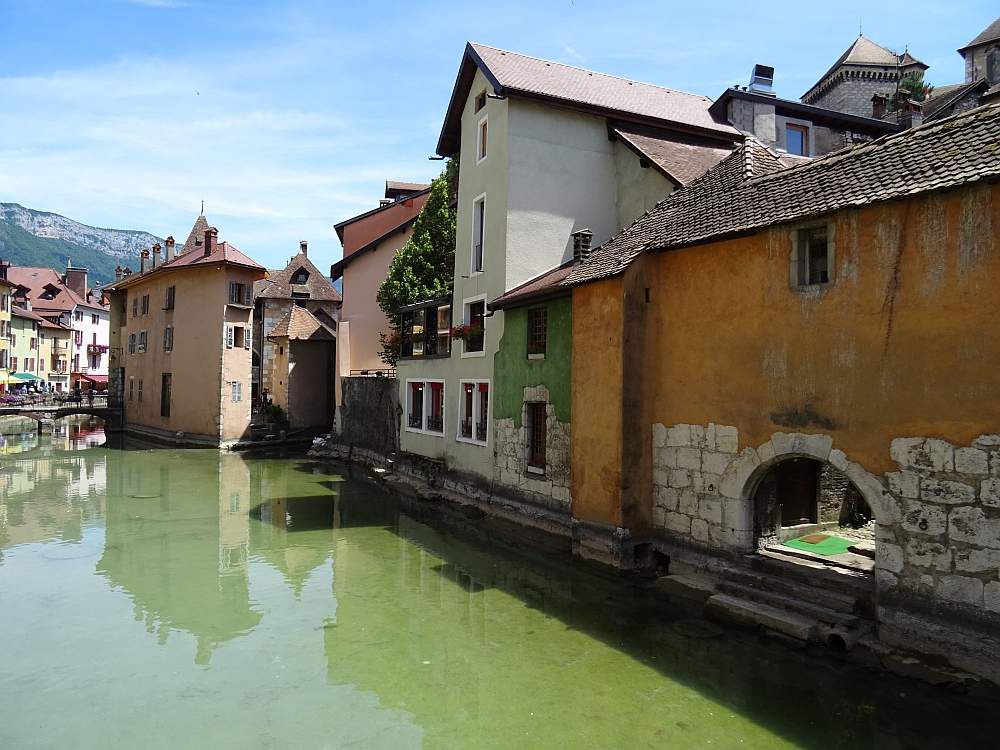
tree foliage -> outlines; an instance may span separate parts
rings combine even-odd
[[[414,223],[411,237],[395,255],[377,294],[378,304],[389,320],[391,330],[380,333],[382,349],[380,356],[385,363],[394,366],[399,358],[399,307],[427,300],[450,296],[453,284],[456,224],[456,212],[452,205],[452,198],[455,192],[457,173],[457,162],[449,161],[441,175],[433,181],[428,199]]]

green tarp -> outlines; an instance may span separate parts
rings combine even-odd
[[[786,546],[824,556],[831,556],[845,553],[856,542],[839,537],[827,535],[825,539],[815,543],[806,542],[803,538],[788,540],[783,543]]]

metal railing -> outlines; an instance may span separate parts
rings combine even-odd
[[[55,407],[62,407],[83,405],[103,408],[109,406],[107,394],[95,395],[91,398],[85,390],[78,394],[73,391],[62,393],[28,394],[5,394],[0,397],[0,408]]]

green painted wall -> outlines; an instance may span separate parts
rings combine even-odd
[[[559,422],[569,423],[571,412],[572,301],[570,295],[534,305],[505,310],[504,332],[495,359],[494,375],[495,389],[493,419],[513,418],[517,427],[521,426],[523,395],[524,386],[546,385]],[[529,360],[527,356],[527,312],[530,307],[547,307],[547,348],[544,360]]]

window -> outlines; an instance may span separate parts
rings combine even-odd
[[[143,381],[141,378],[138,381],[137,396],[137,402],[141,403],[143,399]]]
[[[128,354],[136,354],[136,333],[130,333],[128,339]]]
[[[147,331],[143,330],[138,332],[137,345],[137,351],[141,353],[145,352],[147,347]]]
[[[793,272],[796,286],[803,287],[825,284],[831,282],[832,272],[832,255],[826,225],[799,229],[796,234],[796,243],[794,255],[794,267]]]
[[[92,324],[94,325],[98,325],[99,323],[99,315],[97,314],[92,314],[91,319]]]
[[[425,432],[443,436],[444,426],[444,398],[445,392],[443,380],[433,381],[407,381],[407,427],[409,431]]]
[[[82,321],[83,319],[83,312],[78,310],[79,311],[75,311],[74,315],[74,319],[77,321]]]
[[[141,299],[141,311],[142,315],[148,315],[149,311],[149,294],[144,294]]]
[[[299,285],[307,283],[309,276],[309,272],[303,268],[299,268],[293,275],[291,279],[291,283],[294,284]]]
[[[166,289],[165,295],[164,310],[170,310],[174,309],[175,303],[175,286],[171,286]]]
[[[10,335],[10,345],[15,348],[16,344],[17,337],[15,333],[11,332]]]
[[[468,299],[464,305],[464,332],[463,355],[472,354],[480,357],[484,352],[485,330],[485,298],[470,301]]]
[[[292,291],[292,297],[293,303],[301,307],[305,307],[305,303],[311,298],[309,292],[300,292]]]
[[[472,246],[471,273],[481,273],[484,269],[484,249],[485,215],[485,196],[481,196],[474,201],[473,210],[473,233]]]
[[[473,442],[485,445],[488,441],[489,411],[489,393],[490,385],[488,381],[461,381],[459,421],[457,440],[465,442]]]
[[[244,348],[245,344],[245,329],[241,326],[233,326],[233,330],[234,334],[233,339],[233,346],[236,348]]]
[[[224,339],[226,348],[233,348],[235,334],[234,330],[234,326],[225,323],[224,328]]]
[[[38,348],[38,339],[36,338],[31,338],[29,344],[29,349],[33,349],[33,350]]]
[[[170,417],[170,409],[172,382],[172,373],[162,373],[161,380],[161,417]]]
[[[237,403],[242,401],[242,381],[231,381],[231,399],[233,403]]]
[[[546,404],[542,402],[527,402],[525,406],[525,421],[527,444],[527,471],[533,473],[544,473],[546,466]]]
[[[16,356],[11,358],[11,365],[10,369],[13,371],[17,371],[18,369],[18,359]]]
[[[92,336],[92,344],[96,346],[97,344],[97,333],[93,331]]]
[[[173,345],[173,326],[167,326],[164,330],[163,344],[163,348],[165,352],[171,352]]]
[[[401,356],[406,357],[437,356],[446,356],[450,354],[451,320],[451,305],[443,302],[435,302],[404,311],[401,316]]]
[[[785,131],[786,139],[786,149],[788,153],[799,155],[808,155],[808,128],[804,126],[788,123]]]
[[[134,297],[132,301],[132,317],[134,318],[138,317],[138,301],[139,303],[138,297]]]
[[[233,304],[250,306],[251,302],[251,289],[248,284],[237,282],[230,282],[229,287],[229,303]]]
[[[529,358],[544,358],[547,344],[547,308],[541,307],[528,309],[527,326],[527,354]]]
[[[475,103],[475,112],[479,112],[486,106],[487,98],[487,94],[485,90],[476,96]]]
[[[134,398],[135,384],[135,378],[130,376],[129,381],[128,400],[133,402]]]
[[[488,131],[488,119],[484,117],[479,123],[478,127],[477,144],[477,164],[486,159],[487,155]]]
[[[0,311],[9,311],[9,294],[0,295]]]

